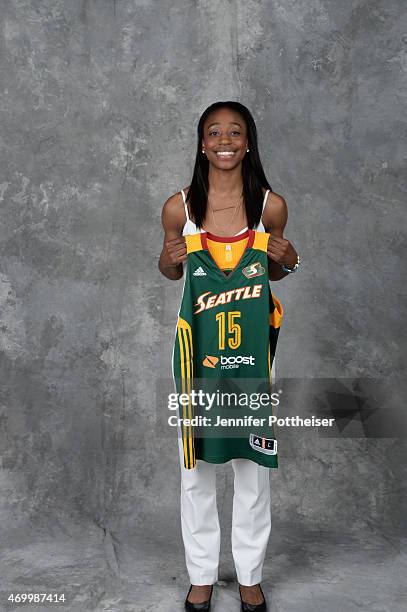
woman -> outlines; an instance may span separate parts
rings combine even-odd
[[[273,192],[265,176],[259,157],[255,122],[249,110],[237,101],[215,102],[203,112],[198,124],[198,146],[194,171],[190,186],[173,195],[165,202],[162,213],[164,243],[159,262],[159,269],[168,279],[177,280],[183,276],[183,264],[187,258],[186,235],[207,232],[219,237],[246,235],[248,229],[270,233],[267,245],[268,276],[271,281],[278,281],[297,269],[299,260],[295,247],[282,235],[287,221],[287,207],[284,198]],[[269,468],[245,458],[232,459],[235,478],[232,533],[232,549],[239,585],[241,609],[259,612],[266,610],[266,604],[261,587],[262,569],[271,526],[270,505]],[[180,442],[181,484],[181,522],[187,566],[191,584],[185,603],[186,610],[209,610],[213,587],[218,578],[220,532],[216,503],[215,478],[215,464],[197,460],[194,469],[186,469],[182,461],[182,446]]]

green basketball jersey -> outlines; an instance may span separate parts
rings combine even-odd
[[[271,292],[269,284],[267,248],[269,233],[249,230],[239,235],[225,238],[205,232],[186,236],[187,259],[182,300],[178,315],[173,354],[173,373],[176,391],[189,399],[180,406],[179,414],[184,456],[184,464],[187,469],[194,468],[198,459],[213,463],[223,463],[234,458],[247,458],[271,469],[278,466],[277,444],[270,418],[273,412],[271,403],[253,408],[242,396],[258,392],[271,394],[271,372],[283,311],[281,303]],[[245,240],[245,248],[236,266],[227,274],[216,264],[208,247],[208,241],[225,243],[225,248],[232,248],[234,242]],[[218,399],[217,389],[228,394],[229,403],[214,401],[210,407],[197,406],[193,401],[192,392],[198,388]]]

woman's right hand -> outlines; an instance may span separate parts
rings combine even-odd
[[[162,263],[166,266],[168,265],[173,266],[177,266],[182,263],[186,261],[187,257],[187,251],[185,238],[186,237],[182,236],[177,238],[168,240],[164,242],[164,246],[162,256]]]
[[[162,212],[162,223],[164,231],[164,238],[158,266],[163,275],[170,280],[179,280],[183,275],[183,264],[187,258],[186,240],[182,233],[185,225],[185,211],[180,192],[172,196],[165,202]]]

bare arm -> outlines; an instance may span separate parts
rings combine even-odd
[[[187,259],[185,238],[182,235],[182,229],[185,222],[185,215],[182,203],[180,203],[181,196],[179,193],[170,197],[164,204],[161,217],[164,231],[164,238],[163,245],[158,264],[160,272],[167,278],[171,280],[179,280],[183,275],[183,268],[182,263]]]
[[[281,265],[284,264],[288,267],[293,267],[297,261],[297,253],[293,245],[288,240],[284,239],[283,234],[287,222],[288,216],[287,206],[283,197],[270,191],[266,204],[263,216],[263,222],[266,232],[270,233],[267,255],[268,255],[268,265],[269,279],[275,281],[280,280],[289,274],[283,271]]]

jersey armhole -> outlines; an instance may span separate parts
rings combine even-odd
[[[252,246],[253,248],[264,252],[267,253],[268,242],[270,234],[266,232],[257,232],[256,230],[254,237],[254,241]]]
[[[196,233],[198,234],[189,234],[185,235],[185,238],[187,250],[187,255],[194,252],[203,250],[201,238],[202,234],[200,233]]]

